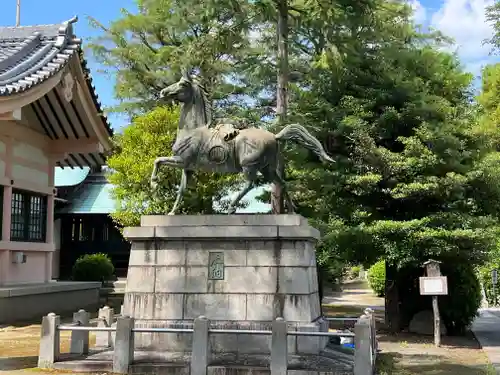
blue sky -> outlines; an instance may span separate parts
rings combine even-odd
[[[500,62],[499,56],[489,56],[490,47],[483,44],[483,40],[492,36],[492,29],[490,25],[486,23],[485,14],[485,8],[495,2],[494,0],[408,0],[415,10],[415,18],[418,23],[432,27],[441,31],[446,35],[453,38],[455,41],[454,51],[457,51],[466,69],[474,74],[476,78],[480,78],[481,68],[488,64]]]
[[[456,43],[453,49],[457,51],[466,69],[473,73],[476,77],[480,76],[481,69],[485,64],[500,62],[498,56],[494,57],[489,55],[489,47],[483,45],[482,41],[492,35],[492,28],[485,23],[484,10],[486,6],[492,4],[495,0],[408,0],[415,10],[415,18],[418,23],[436,28],[455,39]],[[89,26],[87,16],[92,16],[105,25],[120,16],[120,8],[135,9],[134,0],[81,0],[77,1],[59,0],[21,0],[21,25],[28,25],[60,23],[77,15],[79,20],[75,27],[76,35],[84,40],[97,34],[96,30]],[[104,107],[113,104],[113,77],[104,76],[97,73],[98,66],[92,61],[91,56],[87,55],[97,92]],[[0,26],[14,26],[16,15],[16,0],[1,0]],[[126,125],[126,119],[111,115],[109,119],[114,129]],[[267,206],[252,204],[252,210],[266,210]]]

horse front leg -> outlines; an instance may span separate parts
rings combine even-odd
[[[181,180],[177,194],[177,196],[173,206],[171,210],[168,214],[169,215],[175,215],[176,211],[177,211],[178,207],[182,201],[183,197],[183,195],[187,186],[190,175],[191,176],[192,172],[185,169],[183,169]]]
[[[172,156],[168,157],[160,157],[156,158],[154,162],[154,166],[150,181],[150,184],[153,189],[156,189],[158,184],[158,180],[157,173],[160,165],[165,165],[176,168],[184,168],[184,163],[183,161],[180,157],[176,156]]]

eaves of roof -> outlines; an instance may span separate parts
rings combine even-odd
[[[75,37],[73,30],[73,24],[79,19],[75,17],[61,24],[13,27],[0,27],[0,97],[18,94],[26,91],[45,81],[59,72],[66,66],[74,55],[78,56],[85,75],[85,83],[92,97],[95,106],[109,135],[113,134],[111,127],[103,113],[88,69],[81,48],[82,43],[81,39]]]

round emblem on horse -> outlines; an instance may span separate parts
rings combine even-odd
[[[223,146],[217,145],[218,146],[214,146],[209,150],[208,154],[208,157],[209,161],[217,164],[221,164],[224,163],[227,159],[228,155],[227,151]]]

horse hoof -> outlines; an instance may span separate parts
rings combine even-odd
[[[173,211],[170,212],[166,215],[171,216],[175,215],[175,212],[171,212]]]
[[[236,210],[235,208],[229,208],[227,214],[233,214],[237,211]]]

